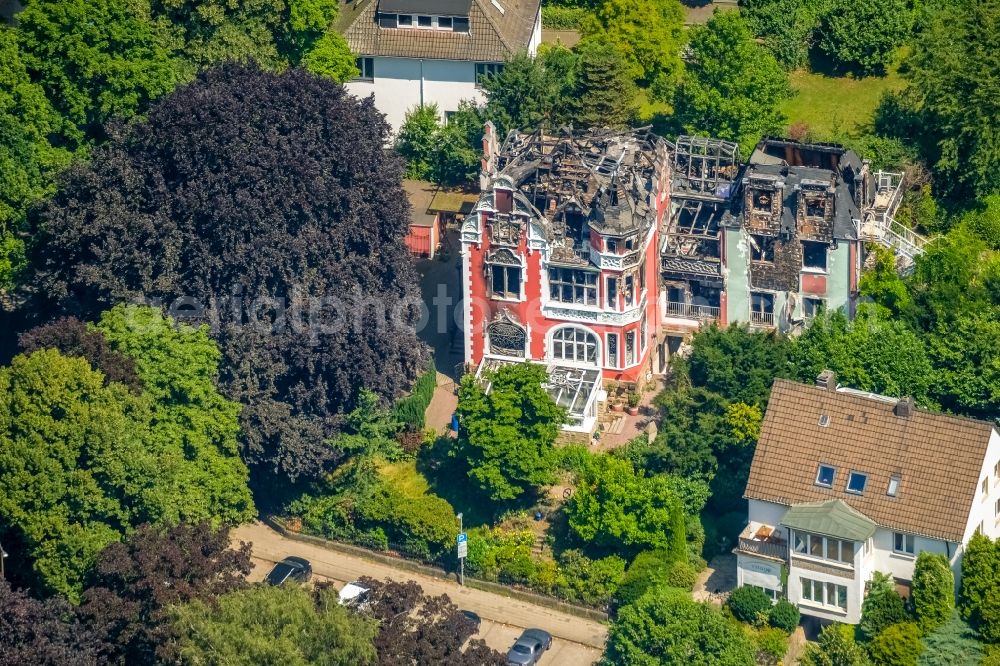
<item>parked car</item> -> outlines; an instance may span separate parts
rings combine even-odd
[[[266,577],[265,581],[271,585],[279,585],[288,580],[292,580],[301,583],[307,582],[311,577],[312,572],[311,565],[308,561],[300,557],[290,556],[277,563]]]
[[[472,611],[466,610],[461,611],[465,618],[474,624],[477,634],[481,624],[481,620],[480,616],[476,613]]]
[[[356,581],[345,584],[338,594],[339,602],[343,605],[358,608],[364,608],[367,604],[370,590]]]
[[[548,632],[534,627],[523,631],[521,635],[508,652],[506,658],[508,666],[532,666],[538,662],[544,652],[551,648],[552,638]]]

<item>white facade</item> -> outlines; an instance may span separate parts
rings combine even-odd
[[[763,588],[775,597],[784,595],[805,615],[851,624],[859,622],[866,585],[876,572],[888,574],[901,584],[907,585],[912,580],[916,556],[923,551],[945,555],[955,575],[957,594],[960,581],[961,563],[964,546],[978,530],[992,539],[1000,538],[1000,435],[993,429],[981,470],[976,496],[969,510],[962,544],[900,531],[888,526],[878,526],[865,542],[854,542],[852,559],[849,563],[795,551],[793,535],[781,523],[790,506],[750,499],[748,507],[748,526],[741,535],[736,551],[738,585],[754,585]],[[761,528],[773,528],[773,534],[763,541],[753,538]],[[817,603],[815,591],[810,595],[806,589],[817,583],[822,586],[822,601]],[[841,586],[846,594],[846,604],[840,604]],[[832,591],[834,603],[828,603]]]
[[[480,103],[486,100],[482,92],[476,84],[476,66],[478,61],[403,57],[369,56],[361,55],[372,62],[372,77],[356,79],[345,84],[345,88],[353,95],[362,98],[374,95],[376,109],[385,114],[394,134],[398,131],[403,122],[406,112],[420,105],[437,104],[442,122],[448,113],[458,111],[460,101],[469,100]],[[529,55],[535,55],[542,38],[541,16],[539,11],[526,50]],[[412,39],[418,40],[424,37],[419,30],[412,30]]]
[[[372,57],[374,78],[350,81],[344,85],[350,93],[361,98],[374,95],[376,108],[385,114],[394,134],[399,131],[407,111],[422,104],[437,104],[442,121],[446,118],[446,114],[457,110],[462,100],[472,100],[480,104],[485,99],[481,91],[476,85],[476,68],[474,62],[449,60],[416,59],[392,57]]]

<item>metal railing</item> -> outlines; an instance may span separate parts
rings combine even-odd
[[[778,559],[787,560],[788,556],[788,545],[786,541],[773,539],[763,540],[758,540],[741,537],[739,537],[739,551]]]
[[[768,312],[750,311],[750,324],[755,326],[774,327],[774,312]]]
[[[711,321],[715,321],[720,319],[721,307],[680,302],[666,301],[664,313],[670,316],[700,320]]]

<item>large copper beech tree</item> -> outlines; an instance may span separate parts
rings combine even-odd
[[[388,401],[404,392],[424,365],[426,352],[415,333],[416,275],[403,242],[408,225],[408,202],[401,187],[402,163],[385,146],[390,128],[370,100],[358,101],[337,84],[295,68],[278,75],[238,64],[210,71],[160,101],[144,120],[111,130],[112,140],[67,172],[57,193],[32,214],[34,278],[31,282],[45,313],[76,315],[88,320],[117,303],[138,300],[176,306],[184,298],[190,317],[209,324],[223,354],[220,382],[223,392],[242,403],[243,451],[259,489],[284,481],[314,477],[336,463],[340,453],[325,442],[336,433],[341,414],[352,407],[361,387],[368,387]]]

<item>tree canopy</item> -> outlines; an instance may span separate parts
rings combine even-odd
[[[143,387],[141,394],[117,382],[109,382],[83,358],[65,356],[52,347],[16,357],[11,366],[0,371],[0,481],[11,490],[0,499],[0,514],[19,533],[42,587],[78,598],[83,578],[98,552],[140,523],[175,524],[183,520],[233,523],[248,519],[255,511],[247,484],[248,472],[237,452],[238,406],[222,398],[213,384],[219,352],[204,332],[185,327],[176,329],[155,310],[134,307],[113,309],[101,322],[102,331],[117,352],[134,361]]]
[[[463,377],[459,390],[458,414],[460,427],[455,453],[466,461],[469,476],[482,492],[494,500],[515,500],[534,488],[552,483],[554,479],[552,472],[553,445],[566,415],[542,387],[548,376],[541,365],[526,363],[502,366],[481,379],[471,375]]]
[[[57,597],[42,600],[34,599],[22,591],[12,589],[8,581],[0,579],[0,607],[3,611],[0,615],[0,666],[21,666],[27,664],[44,664],[48,665],[77,664],[81,666],[96,666],[106,663],[102,656],[107,647],[94,632],[78,621],[71,606],[64,599]]]
[[[667,550],[673,560],[686,559],[686,532],[683,506],[665,475],[646,476],[634,469],[630,461],[610,456],[598,456],[578,479],[576,491],[565,507],[570,528],[585,542],[601,546],[638,549],[646,548]]]
[[[876,0],[864,3],[858,3],[847,0],[831,0],[820,24],[818,46],[839,65],[866,74],[883,74],[893,59],[895,52],[908,35],[913,22],[911,4],[905,0]]]
[[[725,617],[711,606],[693,601],[686,590],[658,587],[649,591],[635,603],[621,608],[610,629],[605,658],[608,664],[616,666],[664,666],[683,663],[693,666],[750,666],[755,663],[753,645],[739,625]]]
[[[383,148],[389,128],[370,100],[358,101],[335,84],[295,69],[279,75],[231,64],[208,73],[161,101],[147,117],[95,152],[92,163],[71,168],[59,193],[34,215],[36,282],[41,296],[53,310],[91,315],[116,303],[144,299],[183,309],[197,322],[208,322],[221,351],[220,384],[227,396],[242,403],[243,455],[258,474],[275,481],[319,474],[338,458],[337,450],[323,441],[335,433],[339,413],[351,407],[361,385],[389,400],[402,393],[424,365],[426,353],[414,334],[415,275],[403,241],[408,224],[406,198],[400,185],[401,163]]]
[[[295,584],[277,586],[256,586],[219,596],[210,604],[197,600],[171,608],[170,616],[177,637],[178,663],[211,666],[362,666],[377,664],[373,642],[378,630],[375,622],[351,612],[339,602],[336,589],[331,586],[323,587],[314,592]]]
[[[736,12],[717,12],[706,25],[692,30],[690,45],[692,55],[674,100],[676,121],[687,133],[708,135],[737,142],[748,155],[761,136],[780,129],[783,120],[778,105],[791,94],[787,75],[770,52],[756,44],[743,18]]]

